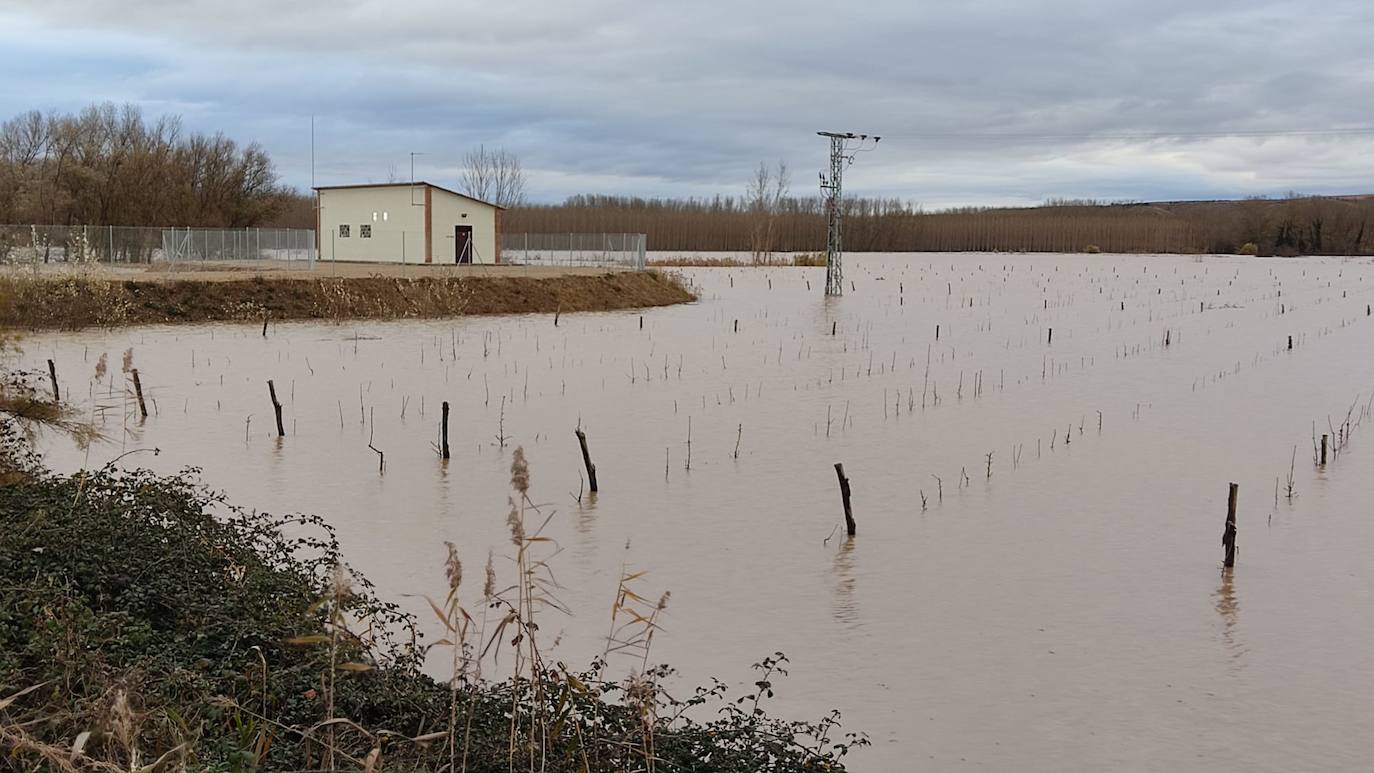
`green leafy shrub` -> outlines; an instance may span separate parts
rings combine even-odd
[[[605,681],[599,662],[582,674],[542,664],[528,677],[493,683],[458,674],[452,687],[421,672],[427,650],[411,618],[378,597],[365,579],[346,569],[333,531],[318,516],[274,516],[233,507],[197,482],[194,469],[172,477],[108,468],[71,477],[38,471],[0,487],[0,679],[0,738],[8,763],[20,769],[133,769],[160,759],[176,768],[243,771],[316,769],[435,770],[461,755],[468,771],[507,771],[513,759],[539,759],[544,770],[669,770],[842,771],[842,758],[867,738],[841,733],[837,711],[816,722],[791,722],[768,716],[762,707],[787,663],[780,653],[762,662],[754,691],[732,699],[719,681],[679,701],[655,686],[669,669],[650,669],[624,682]],[[0,422],[0,451],[26,454],[22,436]],[[537,715],[547,718],[536,733],[511,717]],[[460,705],[463,726],[455,734],[450,711]]]

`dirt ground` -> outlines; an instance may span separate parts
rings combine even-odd
[[[81,266],[62,264],[39,265],[39,275],[78,274],[90,278],[145,281],[186,280],[209,281],[230,281],[255,277],[291,279],[357,278],[388,277],[417,279],[431,277],[517,277],[546,278],[568,276],[594,276],[629,270],[617,267],[595,266],[543,266],[367,263],[319,261],[311,271],[305,262],[266,261],[198,262],[162,263],[135,265],[102,264]],[[0,269],[2,273],[33,274],[33,266],[10,266]]]

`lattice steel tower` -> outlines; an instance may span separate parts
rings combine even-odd
[[[830,174],[820,173],[820,186],[826,205],[828,219],[827,230],[827,278],[825,292],[826,296],[841,296],[843,292],[843,271],[842,267],[843,237],[842,175],[845,167],[854,162],[855,153],[873,150],[881,138],[862,134],[829,132],[821,131],[818,135],[830,138]],[[867,146],[868,140],[872,140],[873,146]]]

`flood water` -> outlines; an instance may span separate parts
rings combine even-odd
[[[1374,431],[1364,426],[1323,470],[1313,464],[1312,434],[1361,416],[1374,391],[1374,264],[1368,259],[962,255],[849,255],[844,298],[823,299],[824,269],[682,269],[702,294],[697,304],[629,313],[469,318],[435,321],[284,324],[163,327],[26,336],[21,359],[36,367],[52,356],[72,400],[98,418],[110,440],[83,453],[51,437],[43,443],[56,470],[102,465],[125,450],[159,447],[121,461],[169,472],[190,465],[245,508],[322,513],[338,531],[348,560],[389,596],[420,614],[425,602],[407,594],[443,594],[444,540],[457,543],[475,594],[488,553],[510,555],[506,522],[511,453],[523,445],[532,466],[531,497],[557,511],[547,530],[563,551],[552,560],[570,616],[548,613],[542,623],[555,659],[581,664],[600,652],[621,567],[648,570],[637,589],[647,598],[672,591],[651,660],[676,665],[685,683],[748,682],[750,664],[779,649],[793,661],[771,710],[802,719],[839,707],[847,728],[868,731],[874,746],[849,758],[854,770],[1369,770],[1374,763]],[[1229,482],[1239,483],[1237,566],[1224,574],[1221,541]],[[119,364],[129,348],[150,400],[147,422],[137,421]],[[602,490],[582,497],[577,425],[585,429]],[[857,537],[845,539],[835,462],[851,477]],[[452,403],[452,459],[444,465],[433,450],[442,400]],[[272,378],[283,403],[287,437],[276,439],[266,381]],[[109,378],[92,382],[100,354],[109,354]],[[1291,500],[1284,488],[1296,447]],[[384,475],[368,441],[385,453]]]

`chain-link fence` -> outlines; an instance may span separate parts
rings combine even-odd
[[[584,233],[535,234],[516,233],[501,235],[501,260],[502,264],[540,266],[616,266],[641,270],[646,268],[646,252],[647,238],[645,234]]]
[[[315,252],[315,234],[314,230],[258,228],[232,229],[170,228],[162,230],[163,254],[173,261],[217,261],[262,260],[313,263]]]
[[[95,226],[0,225],[0,264],[21,265],[61,264],[140,264],[185,261],[280,261],[313,263],[315,251],[314,230],[265,228],[226,229]]]
[[[0,225],[0,265],[127,264],[263,261],[296,263],[313,268],[316,253],[315,231],[306,229],[251,228],[229,229],[162,227]],[[646,268],[647,235],[643,234],[589,233],[534,234],[502,234],[500,262],[508,265],[618,267],[640,270]],[[421,234],[416,234],[415,245],[406,244],[403,235],[393,251],[401,262],[423,262]],[[386,262],[397,262],[389,251]]]

